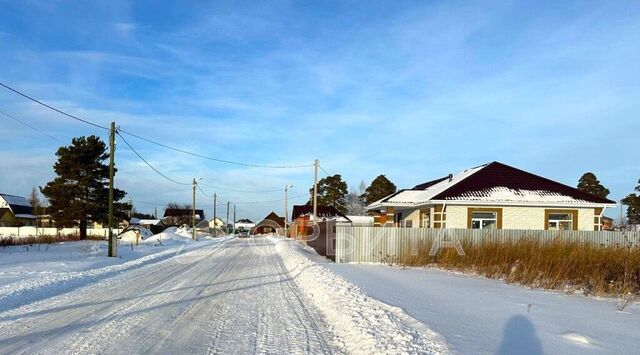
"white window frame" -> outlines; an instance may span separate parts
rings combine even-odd
[[[574,216],[573,213],[550,213],[549,215],[547,229],[550,230],[569,230],[569,231],[573,230],[573,220]],[[553,215],[566,215],[570,217],[569,219],[552,219],[551,216]],[[567,229],[560,229],[561,222],[562,223],[568,223],[569,228]],[[555,225],[553,228],[551,225],[553,222]]]
[[[479,230],[485,229],[483,223],[485,221],[493,221],[494,223],[494,228],[486,228],[489,229],[498,229],[498,212],[492,211],[472,211],[471,213],[472,217],[471,222],[472,229],[481,229]],[[494,215],[494,218],[474,218],[473,215],[477,213],[489,214],[490,213]],[[473,225],[475,221],[479,221],[479,228],[473,228]]]

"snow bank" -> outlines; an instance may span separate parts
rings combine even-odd
[[[137,227],[132,228],[127,231],[123,233],[119,236],[120,240],[124,242],[133,242],[131,243],[141,242],[149,237],[153,236],[153,232],[146,228],[137,226]]]
[[[365,295],[359,288],[331,271],[320,263],[317,255],[296,241],[271,238],[276,244],[276,250],[281,256],[285,266],[301,290],[323,314],[328,322],[342,338],[349,353],[408,353],[437,354],[450,352],[440,336],[404,313],[401,309],[389,306]]]

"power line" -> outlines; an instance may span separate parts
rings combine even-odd
[[[236,204],[258,204],[265,203],[280,202],[286,200],[284,199],[277,199],[277,200],[257,201],[244,201],[236,202]],[[301,197],[308,196],[308,194],[300,194],[302,195],[290,196],[289,199],[293,199]]]
[[[133,133],[128,132],[124,130],[120,130],[120,132],[161,147],[204,159],[228,164],[250,167],[266,168],[277,169],[290,169],[297,168],[312,167],[314,164],[300,165],[271,165],[253,164],[234,161],[227,160],[211,157],[177,148],[152,140]]]
[[[280,169],[286,169],[310,167],[314,164],[300,165],[273,165],[253,164],[221,159],[207,156],[167,145],[121,129],[118,133],[123,133],[128,135],[158,146],[185,154],[213,161],[230,164],[249,167]],[[68,113],[49,105],[30,96],[1,82],[0,85],[1,86],[23,97],[47,108],[73,119],[98,128],[106,130],[110,130],[110,128],[97,124]]]
[[[205,197],[212,198],[213,196],[208,194],[205,192],[204,191],[199,185],[200,184],[196,184],[196,186],[198,189]]]
[[[27,123],[5,112],[0,110],[0,114],[1,114],[25,126],[37,132],[46,136],[59,143],[64,144],[62,141],[55,137],[35,127],[34,127]]]
[[[120,133],[121,132],[115,131],[118,135],[133,152],[147,165],[158,174],[168,180],[176,184],[181,185],[193,185],[190,183],[185,183],[179,182],[167,176],[158,170],[154,167],[137,152],[124,138]]]
[[[282,190],[281,188],[277,189],[267,190],[242,190],[224,187],[213,185],[202,183],[200,183],[201,185],[212,188],[217,189],[225,190],[233,192],[252,193],[264,193],[277,192],[281,192]]]
[[[318,166],[327,176],[331,176],[330,175],[322,166],[318,164]]]
[[[9,90],[38,104],[50,109],[63,115],[73,119],[95,127],[100,128],[105,130],[109,130],[109,128],[89,121],[68,113],[49,105],[30,96],[7,85],[1,82],[0,81],[0,86],[1,86]]]

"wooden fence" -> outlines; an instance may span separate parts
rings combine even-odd
[[[411,252],[417,252],[419,245],[437,240],[456,241],[466,241],[476,244],[484,241],[513,242],[523,238],[535,238],[544,242],[552,241],[558,238],[572,242],[591,243],[605,247],[640,247],[640,232],[620,231],[566,231],[544,230],[505,230],[446,229],[408,228],[386,227],[364,227],[337,225],[336,229],[335,244],[335,262],[365,262],[380,263],[390,259],[403,257],[402,253]]]

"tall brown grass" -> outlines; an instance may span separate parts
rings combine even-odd
[[[517,283],[528,286],[569,291],[581,290],[588,295],[640,295],[640,249],[621,247],[602,247],[594,244],[574,243],[560,240],[544,243],[534,239],[524,239],[516,242],[486,242],[476,245],[463,241],[462,244],[466,255],[460,257],[453,248],[440,250],[435,256],[430,256],[431,243],[420,244],[417,250],[405,251],[401,264],[405,266],[433,266],[478,274],[491,278],[500,278],[508,282]]]
[[[69,241],[80,241],[79,237],[75,235],[40,235],[36,236],[0,236],[0,247],[14,246],[19,245],[48,244]],[[105,240],[101,237],[97,237],[87,236],[87,240]]]

